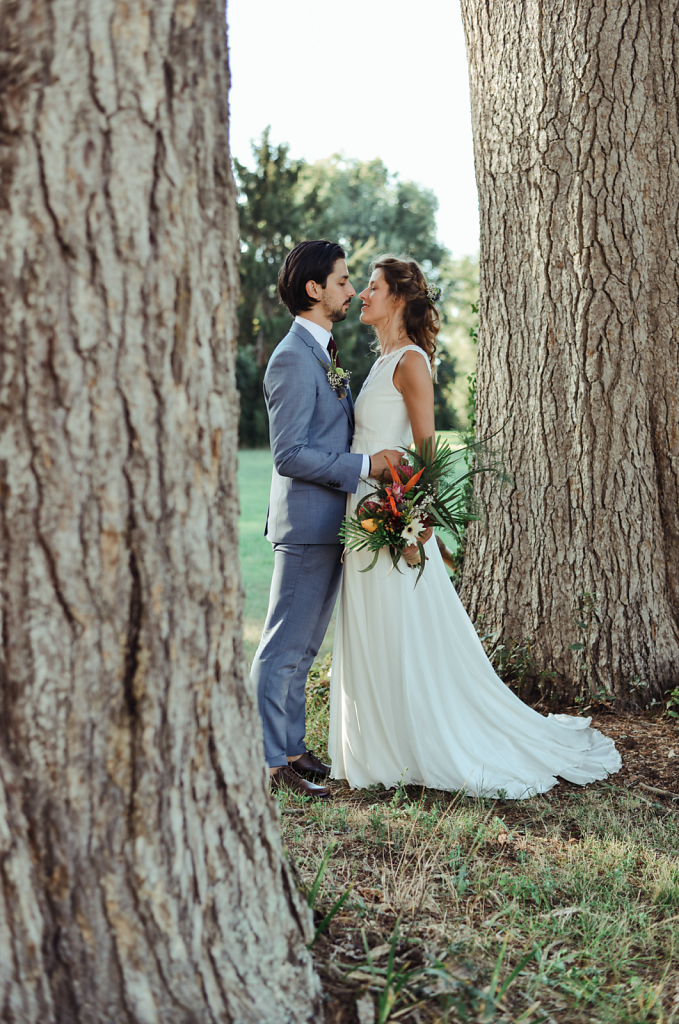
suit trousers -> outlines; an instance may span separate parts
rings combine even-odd
[[[341,581],[342,544],[298,544],[274,543],[274,568],[267,616],[262,637],[252,665],[251,678],[257,689],[259,708],[263,723],[265,755],[270,768],[287,765],[287,756],[301,755],[305,750],[305,684],[310,667],[319,650],[330,620]]]

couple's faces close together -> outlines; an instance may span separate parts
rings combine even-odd
[[[328,277],[325,289],[311,280],[307,285],[307,290],[310,296],[320,302],[322,312],[332,324],[342,321],[346,318],[352,298],[357,294],[350,282],[346,260],[340,259],[335,262],[332,273]],[[388,320],[394,312],[395,303],[381,269],[376,269],[372,274],[368,285],[359,296],[362,303],[360,315],[361,322],[369,326],[375,326]]]

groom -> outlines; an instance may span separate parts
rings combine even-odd
[[[269,418],[271,447],[274,465],[266,534],[274,549],[274,567],[267,618],[250,675],[257,689],[264,730],[265,754],[270,767],[272,788],[284,786],[306,797],[328,797],[331,791],[323,785],[331,769],[305,748],[305,685],[308,671],[320,647],[332,613],[341,580],[341,547],[339,531],[345,511],[347,492],[356,493],[360,477],[380,477],[387,469],[387,459],[398,462],[402,453],[388,450],[370,456],[349,453],[355,425],[350,388],[329,379],[331,359],[341,366],[331,331],[334,324],[345,319],[355,290],[349,280],[344,250],[337,244],[323,239],[300,243],[288,255],[278,277],[279,297],[294,319],[287,336],[278,345],[270,359],[264,379],[264,392]]]

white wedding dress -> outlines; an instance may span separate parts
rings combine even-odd
[[[524,704],[496,675],[447,574],[434,537],[424,546],[429,560],[416,588],[417,573],[400,563],[401,572],[392,569],[390,555],[383,549],[373,570],[360,574],[374,556],[367,552],[346,552],[331,676],[329,748],[333,778],[346,779],[353,788],[381,783],[388,788],[402,781],[438,789],[519,799],[550,790],[560,777],[580,785],[604,778],[621,767],[621,759],[612,741],[588,726],[591,719],[559,715],[543,716]],[[426,354],[413,344],[377,360],[355,404],[356,426],[351,452],[368,454],[409,445],[413,439],[406,407],[391,378],[401,356],[408,348]],[[374,485],[361,480],[357,494],[348,496],[348,515],[359,501]]]

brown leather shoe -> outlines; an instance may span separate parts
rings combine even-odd
[[[289,763],[297,773],[313,781],[320,782],[329,777],[331,770],[330,766],[322,762],[319,758],[315,756],[311,750],[307,750],[299,759]]]
[[[328,798],[331,794],[330,789],[315,784],[304,778],[295,771],[292,765],[279,768],[277,772],[271,776],[270,787],[272,791],[279,789],[287,789],[298,795],[309,797],[313,799]]]

